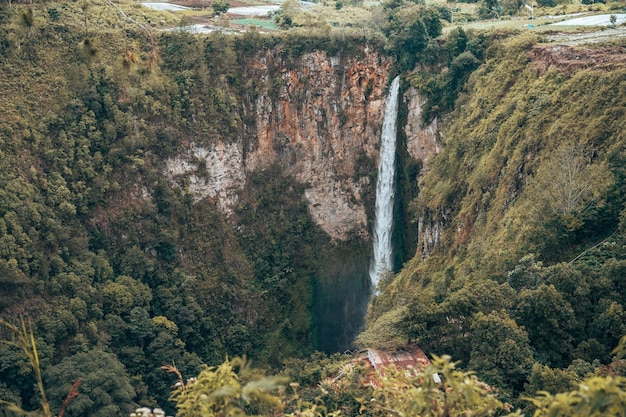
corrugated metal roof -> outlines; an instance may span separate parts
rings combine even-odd
[[[360,364],[370,369],[367,384],[377,387],[380,387],[379,377],[384,375],[384,369],[392,365],[397,368],[405,370],[405,373],[410,376],[415,376],[425,367],[431,364],[430,360],[426,356],[422,350],[416,345],[408,346],[392,351],[388,351],[377,349],[367,349],[367,354],[351,361],[354,364]],[[343,369],[331,382],[336,383],[346,375]],[[440,384],[441,380],[438,374],[433,374],[434,381]]]
[[[367,354],[367,358],[376,371],[383,374],[385,368],[391,365],[395,366],[396,368],[408,370],[413,369],[419,371],[431,363],[422,350],[417,346],[408,346],[401,350],[391,352],[375,349],[368,349]]]

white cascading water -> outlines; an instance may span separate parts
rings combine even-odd
[[[395,163],[396,141],[396,121],[398,109],[399,81],[399,76],[392,81],[386,101],[385,113],[382,127],[378,174],[376,190],[375,215],[375,223],[373,236],[374,256],[369,272],[372,287],[376,292],[379,280],[392,270],[392,244],[391,240],[393,216]]]

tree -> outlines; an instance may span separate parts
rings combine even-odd
[[[572,347],[572,334],[577,324],[572,307],[556,289],[553,285],[541,284],[536,290],[522,290],[519,297],[519,301],[515,308],[515,315],[518,323],[526,328],[532,345],[537,351],[537,359],[545,362],[553,366],[563,367],[570,363]]]
[[[473,318],[471,327],[472,333],[472,348],[470,356],[469,368],[477,372],[485,382],[501,387],[509,387],[520,393],[527,376],[530,372],[533,362],[533,356],[529,343],[528,335],[503,309],[486,314],[479,312]]]
[[[0,259],[0,312],[4,310],[5,308],[16,304],[17,301],[22,299],[32,291],[32,282],[18,267],[16,260],[14,259],[7,261]]]
[[[444,49],[447,55],[448,66],[455,57],[459,55],[466,50],[468,39],[466,32],[460,27],[456,27],[452,29],[446,38],[444,44]]]
[[[230,6],[230,0],[213,0],[211,4],[212,10],[213,8],[214,13],[218,15],[227,12]]]
[[[571,371],[567,371],[556,368],[555,369],[536,363],[532,367],[532,371],[525,386],[526,393],[530,395],[534,395],[538,392],[545,391],[553,395],[560,392],[565,392],[574,388],[577,380],[577,375]]]
[[[543,266],[541,262],[536,262],[535,256],[531,254],[523,257],[518,263],[512,271],[508,272],[507,281],[513,289],[520,290],[524,288],[529,289],[535,289],[541,281],[541,274]]]
[[[412,70],[420,57],[425,54],[425,50],[430,40],[435,38],[441,34],[442,28],[441,15],[437,9],[433,7],[426,7],[422,5],[398,3],[398,6],[393,6],[386,2],[384,8],[387,15],[387,23],[384,31],[387,36],[396,56],[399,69],[404,70]]]
[[[104,309],[105,313],[122,314],[128,312],[132,307],[136,306],[141,307],[148,306],[152,298],[152,293],[149,286],[129,276],[121,275],[113,282],[109,282],[103,287],[102,292],[104,300]]]
[[[540,167],[537,173],[538,189],[542,197],[542,201],[551,212],[562,217],[574,214],[579,214],[590,208],[613,183],[613,177],[606,163],[599,162],[593,163],[575,143],[566,143],[555,151],[547,162]]]
[[[71,387],[73,381],[80,379],[79,395],[67,406],[65,416],[70,417],[76,416],[109,417],[113,416],[126,417],[134,410],[133,400],[135,393],[123,364],[118,359],[116,355],[97,349],[92,350],[64,358],[60,363],[46,370],[45,375],[48,396],[52,410],[59,410]]]
[[[484,19],[489,18],[495,18],[499,17],[502,12],[502,6],[500,0],[483,0],[480,5],[478,11],[479,17]]]
[[[621,304],[617,302],[611,302],[602,313],[597,316],[590,328],[590,335],[600,342],[603,346],[613,346],[623,334],[626,334],[626,314]]]

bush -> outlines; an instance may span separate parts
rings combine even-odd
[[[218,14],[226,13],[230,7],[230,0],[213,0],[211,7],[213,9],[214,13],[220,15]]]

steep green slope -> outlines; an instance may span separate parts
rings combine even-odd
[[[244,96],[257,94],[257,80],[242,79],[256,50],[276,52],[288,67],[305,52],[321,48],[344,57],[361,53],[362,38],[315,33],[263,37],[253,32],[237,38],[218,34],[202,37],[176,32],[154,34],[141,27],[171,24],[168,18],[120,1],[129,21],[110,2],[34,3],[32,20],[26,5],[0,5],[0,260],[0,315],[15,323],[20,315],[33,321],[51,402],[57,410],[79,370],[86,383],[81,400],[66,415],[124,415],[136,403],[165,406],[174,378],[158,368],[173,361],[185,375],[196,375],[201,362],[217,365],[227,355],[247,354],[265,366],[280,364],[287,357],[304,357],[314,349],[344,346],[360,319],[357,309],[348,308],[344,292],[358,298],[369,291],[364,281],[368,248],[358,241],[337,245],[312,222],[303,194],[304,187],[274,165],[250,176],[231,220],[211,204],[196,204],[185,180],[176,185],[164,176],[167,158],[195,143],[245,139],[253,117],[244,108]],[[553,370],[532,363],[564,368],[578,358],[574,371],[593,369],[595,358],[606,363],[609,350],[624,331],[624,224],[617,230],[624,203],[624,68],[543,71],[531,58],[535,39],[524,38],[498,43],[482,55],[487,38],[456,31],[448,41],[435,41],[441,25],[434,11],[402,3],[385,29],[392,50],[404,69],[420,61],[422,71],[407,78],[431,98],[429,116],[450,110],[469,73],[485,60],[456,104],[453,122],[445,131],[445,148],[422,178],[420,195],[411,205],[415,222],[444,229],[439,247],[424,263],[420,253],[372,304],[369,330],[361,337],[364,345],[393,344],[414,338],[433,353],[450,353],[479,371],[488,381],[518,394],[529,376],[530,386],[541,386]],[[0,345],[0,398],[21,402],[26,409],[36,407],[35,381],[18,350]],[[404,196],[415,196],[418,163],[403,160]],[[280,78],[269,79],[276,95]],[[104,385],[109,380],[106,394],[91,388]],[[345,323],[327,318],[332,311]],[[401,240],[409,241],[415,234],[406,232]],[[374,164],[363,159],[363,172]],[[98,368],[113,370],[103,378]]]
[[[245,94],[256,94],[242,78],[253,54],[280,46],[281,59],[295,66],[300,55],[322,45],[345,56],[361,51],[349,37],[340,41],[326,37],[262,37],[254,31],[238,38],[217,34],[199,37],[183,33],[158,33],[142,29],[171,23],[168,18],[126,2],[117,3],[132,20],[127,20],[107,1],[86,4],[46,2],[27,5],[0,5],[0,190],[0,315],[15,324],[21,315],[34,324],[46,385],[56,387],[49,398],[56,412],[73,381],[75,364],[105,353],[101,362],[81,367],[84,381],[98,381],[98,365],[121,371],[101,392],[86,382],[83,399],[70,407],[66,415],[95,415],[100,407],[106,415],[123,415],[136,404],[165,406],[175,378],[158,367],[174,362],[184,375],[196,375],[201,363],[220,364],[227,355],[248,355],[265,366],[276,366],[288,357],[304,357],[315,349],[349,344],[349,334],[333,339],[319,328],[329,311],[346,305],[340,300],[342,289],[332,287],[339,277],[367,276],[364,243],[336,244],[311,219],[304,196],[304,187],[275,166],[251,174],[230,220],[213,204],[197,204],[184,182],[177,185],[164,176],[167,158],[186,148],[190,142],[245,140],[246,134]],[[0,344],[0,398],[21,403],[27,409],[37,406],[34,381],[20,353],[10,345]],[[357,289],[345,289],[351,294],[366,294],[369,288],[357,279]],[[340,311],[345,320],[354,320],[354,312]],[[345,263],[341,253],[354,260]]]
[[[611,64],[620,51],[605,49],[602,61],[587,58],[604,50],[571,52],[581,60],[578,65],[567,60],[565,47],[536,46],[537,38],[524,36],[496,43],[486,51],[486,62],[471,77],[466,92],[457,100],[451,123],[443,132],[444,148],[430,164],[420,182],[420,195],[412,204],[415,219],[424,231],[442,229],[439,246],[424,261],[420,250],[369,308],[368,329],[358,338],[362,345],[393,345],[415,339],[427,352],[452,355],[489,382],[515,394],[522,391],[528,375],[536,373],[533,362],[565,369],[575,360],[608,362],[610,350],[626,330],[625,299],[626,231],[624,204],[626,149],[626,120],[622,114],[626,104],[626,68],[623,63]],[[544,62],[551,56],[556,64],[546,72]]]

